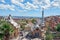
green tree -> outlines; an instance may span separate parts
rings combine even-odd
[[[32,19],[31,21],[33,24],[37,22],[35,19]]]
[[[48,40],[52,40],[53,38],[53,36],[51,32],[50,31],[50,27],[47,27],[48,31],[47,29],[45,36],[46,34],[46,38],[44,39]]]
[[[56,30],[60,32],[60,23],[56,25],[58,26],[55,27]]]
[[[53,38],[52,34],[47,34],[46,36],[46,40],[52,40]]]
[[[5,37],[8,38],[9,38],[9,35],[14,31],[13,27],[7,22],[5,20],[2,24],[1,22],[0,29],[0,39],[3,40],[1,39]],[[8,40],[7,38],[6,40]]]
[[[24,30],[25,29],[25,25],[21,25],[21,30]]]

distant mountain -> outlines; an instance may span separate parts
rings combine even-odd
[[[39,18],[41,17],[36,17],[24,16],[12,16],[13,19],[19,19],[23,18],[21,19],[28,18]],[[9,17],[7,16],[2,16],[5,17]]]
[[[11,16],[14,18],[41,18],[39,17],[35,17],[23,16]]]
[[[12,16],[12,18],[16,19],[20,19],[23,18],[21,19],[28,18],[38,18],[42,19],[42,17],[36,17],[24,16]],[[9,16],[0,16],[0,18],[7,17]],[[60,15],[56,15],[56,17],[60,17]],[[50,17],[55,17],[53,16],[47,16]],[[46,18],[48,17],[43,17]]]
[[[53,17],[60,17],[60,15],[55,15],[57,16],[50,16],[44,18]]]

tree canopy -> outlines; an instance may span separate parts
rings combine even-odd
[[[14,29],[10,23],[5,21],[0,21],[0,39],[2,39],[5,35],[7,33],[11,34],[14,30]],[[7,31],[7,32],[6,33],[6,31]]]
[[[58,26],[55,27],[56,30],[60,32],[60,23],[56,25]]]

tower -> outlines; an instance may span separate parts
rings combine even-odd
[[[42,21],[41,25],[42,27],[45,26],[44,21],[44,8],[42,8]]]

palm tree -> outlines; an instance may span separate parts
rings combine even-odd
[[[3,40],[9,40],[9,38],[10,34],[15,30],[13,28],[8,22],[4,21],[5,22],[1,23],[0,29],[0,33],[1,37],[0,38],[3,38],[5,39]],[[4,38],[4,37],[5,37],[6,38]]]

